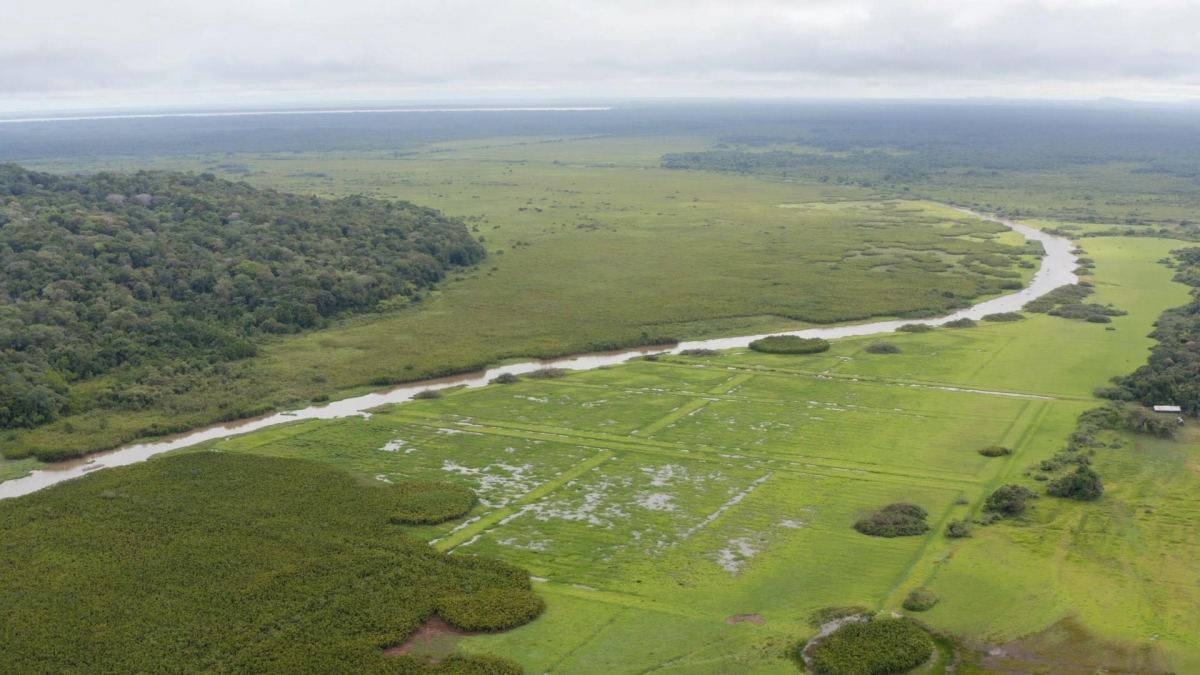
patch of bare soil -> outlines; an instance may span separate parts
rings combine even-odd
[[[1093,634],[1072,618],[1067,618],[1040,632],[991,649],[982,661],[985,668],[1000,675],[1022,675],[1048,673],[1056,675],[1093,675],[1100,672],[1112,675],[1167,675],[1173,672],[1166,651],[1153,643],[1124,643],[1106,640]]]
[[[727,618],[726,621],[729,624],[746,623],[759,624],[763,624],[765,621],[761,615],[757,614],[744,614],[742,615],[734,615]]]
[[[478,632],[466,631],[457,628],[450,624],[440,617],[435,615],[424,623],[419,629],[401,644],[385,648],[383,652],[385,656],[398,656],[408,654],[421,654],[428,655],[435,661],[452,651],[453,643],[459,637],[479,634]]]

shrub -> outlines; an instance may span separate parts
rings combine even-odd
[[[410,672],[416,673],[429,672],[433,675],[522,675],[524,669],[517,663],[506,658],[493,655],[471,655],[451,654],[436,664],[425,662]],[[407,670],[399,669],[396,673],[407,673]],[[428,672],[419,668],[428,668]],[[414,657],[403,657],[416,660]]]
[[[660,360],[659,354],[650,354],[642,357],[644,361],[656,362]]]
[[[976,326],[977,322],[969,318],[964,318],[952,321],[943,324],[944,327],[951,328],[971,328]]]
[[[541,379],[554,379],[564,377],[569,372],[565,369],[557,368],[543,368],[526,374],[526,377]]]
[[[900,353],[900,349],[895,344],[887,342],[880,342],[869,345],[865,349],[868,353],[877,354],[895,354]]]
[[[518,383],[521,379],[516,375],[512,373],[504,373],[489,381],[492,384],[500,384],[502,385]]]
[[[995,313],[986,315],[982,317],[982,320],[992,322],[1013,322],[1022,320],[1026,317],[1018,312],[1004,312],[1000,313]]]
[[[710,349],[686,349],[678,353],[683,356],[700,357],[711,357],[716,356],[720,353],[716,350]]]
[[[820,338],[803,338],[791,335],[781,335],[779,336],[771,336],[751,342],[749,346],[752,350],[766,353],[789,354],[808,354],[824,352],[829,350],[831,346],[828,341]]]
[[[968,538],[972,536],[973,527],[970,520],[964,519],[949,522],[944,533],[945,537],[954,539],[959,538]]]
[[[440,391],[427,389],[414,394],[412,398],[415,400],[429,400],[442,398],[442,394]]]
[[[989,496],[985,504],[985,510],[994,512],[1008,516],[1018,515],[1026,510],[1029,501],[1036,498],[1035,494],[1024,486],[1013,484],[1007,484],[999,488]]]
[[[1091,323],[1099,323],[1104,324],[1111,323],[1111,318],[1107,316],[1103,315],[1090,315],[1086,317],[1085,321]]]
[[[1013,280],[1014,281],[1006,281],[1000,284],[1000,289],[1005,290],[1020,290],[1024,288],[1024,284],[1022,282]],[[1032,267],[1032,264],[1026,265],[1021,263],[1020,267]]]
[[[843,606],[841,607],[829,607],[814,611],[809,618],[809,624],[813,629],[818,629],[828,623],[852,616],[862,616],[869,617],[873,615],[873,611],[866,607],[860,606]]]
[[[1094,470],[1087,466],[1079,466],[1074,472],[1050,482],[1047,487],[1047,493],[1053,496],[1068,498],[1083,501],[1093,501],[1099,499],[1103,494],[1104,490],[1102,480]]]
[[[921,587],[911,591],[903,602],[904,609],[915,612],[921,612],[929,610],[937,604],[940,599],[936,592],[931,589]]]
[[[399,493],[391,522],[398,524],[436,524],[465,516],[476,503],[477,499],[476,493],[467,487],[443,482],[413,482],[397,484],[394,489]]]
[[[902,619],[882,619],[873,621],[846,624],[831,634],[813,650],[811,663],[815,675],[889,675],[913,668],[927,661],[933,653],[934,645],[928,633],[910,621]]]
[[[983,456],[988,457],[998,457],[1011,455],[1013,451],[1009,448],[997,445],[992,445],[979,450],[978,453]]]
[[[898,332],[923,333],[935,330],[934,326],[927,324],[906,324],[895,329]]]
[[[931,528],[925,521],[928,515],[926,511],[920,507],[912,504],[902,503],[894,503],[876,511],[867,517],[856,522],[854,528],[859,532],[866,535],[890,538],[904,536],[915,536],[923,534]]]
[[[497,631],[510,629],[527,623],[541,614],[544,609],[544,601],[531,591],[493,588],[477,592],[444,597],[439,601],[437,611],[442,618],[459,629],[473,631]]]

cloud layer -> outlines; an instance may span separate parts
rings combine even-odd
[[[1200,3],[1182,0],[614,0],[214,0],[198,1],[112,0],[103,4],[17,0],[0,23],[0,99],[13,108],[62,101],[85,105],[125,101],[200,103],[220,100],[553,97],[721,95],[778,96],[960,96],[964,95],[1190,97],[1200,89]]]

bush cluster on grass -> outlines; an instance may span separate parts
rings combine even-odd
[[[218,662],[222,672],[315,675],[330,673],[431,675],[519,673],[511,662],[475,657],[442,666],[383,657],[380,646],[403,643],[449,599],[475,593],[474,613],[504,627],[536,615],[527,571],[496,560],[466,555],[445,555],[387,522],[405,497],[403,486],[361,485],[355,477],[313,461],[200,451],[100,472],[24,498],[0,501],[0,566],[8,575],[0,590],[0,634],[7,636],[0,654],[0,673],[91,673],[210,672]],[[63,635],[91,635],[98,625],[106,627],[104,640],[63,640]],[[56,569],[52,579],[39,571]]]
[[[427,389],[416,393],[411,397],[415,400],[430,400],[442,398],[442,393],[437,390]]]
[[[927,513],[924,509],[916,505],[905,503],[895,503],[884,507],[857,521],[854,526],[857,531],[870,536],[887,537],[917,536],[926,533],[930,528],[926,521]]]
[[[915,667],[929,660],[934,650],[933,641],[926,631],[910,621],[902,619],[881,619],[872,621],[846,624],[831,634],[813,650],[811,662],[815,675],[893,675]]]
[[[565,369],[559,368],[543,368],[527,373],[525,376],[529,378],[542,379],[554,379],[566,376],[569,372]]]
[[[1047,487],[1047,493],[1053,496],[1068,498],[1083,501],[1093,501],[1099,499],[1104,493],[1103,483],[1099,475],[1088,466],[1078,466],[1074,472],[1050,481]]]
[[[990,322],[1013,322],[1022,320],[1026,317],[1018,312],[1003,312],[1001,313],[994,313],[983,316],[982,320]]]
[[[503,385],[516,383],[520,381],[520,377],[512,373],[503,373],[495,378],[494,378],[489,381],[490,384],[499,384]]]
[[[977,452],[981,455],[987,457],[998,457],[1011,455],[1014,452],[1009,448],[997,445],[993,445],[981,449]]]
[[[865,349],[868,353],[877,354],[897,354],[901,351],[897,345],[889,342],[880,342],[869,345]]]
[[[977,322],[969,318],[963,318],[955,320],[943,324],[944,327],[951,328],[971,328],[976,326]]]
[[[464,486],[441,482],[407,482],[396,484],[393,489],[400,493],[391,520],[395,524],[435,524],[465,516],[477,502],[477,496],[474,491]]]
[[[471,631],[497,631],[510,629],[527,623],[541,614],[545,606],[542,599],[529,590],[509,589],[488,589],[477,592],[448,596],[439,601],[437,611],[442,618],[459,629]]]
[[[920,333],[930,332],[935,330],[934,326],[927,324],[904,324],[895,330],[899,332]]]
[[[966,519],[961,520],[955,520],[948,523],[944,533],[945,537],[954,539],[961,538],[968,538],[972,536],[973,528],[972,523]]]
[[[841,606],[824,608],[814,611],[809,618],[809,624],[813,629],[818,629],[828,623],[848,617],[853,616],[864,616],[869,617],[873,615],[873,611],[867,607],[861,606]]]
[[[752,350],[766,353],[785,354],[810,354],[828,351],[831,346],[829,342],[821,338],[803,338],[791,335],[781,335],[777,336],[771,336],[751,342],[749,346]]]
[[[700,357],[713,357],[719,355],[718,350],[708,349],[686,349],[678,353],[683,356]]]
[[[908,595],[902,604],[904,609],[915,612],[921,612],[929,610],[937,604],[940,600],[938,594],[931,589],[922,587],[913,590]]]
[[[987,499],[985,503],[985,510],[1007,516],[1013,516],[1021,514],[1027,509],[1029,501],[1037,498],[1036,494],[1023,486],[1015,484],[1007,484],[994,491]]]

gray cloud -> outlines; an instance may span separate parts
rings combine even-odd
[[[396,0],[217,0],[165,3],[154,0],[111,0],[100,7],[80,0],[16,0],[0,25],[0,100],[12,107],[118,101],[201,102],[295,96],[343,98],[666,95],[894,96],[1023,95],[1189,97],[1200,90],[1200,8],[1190,0],[644,0]]]

